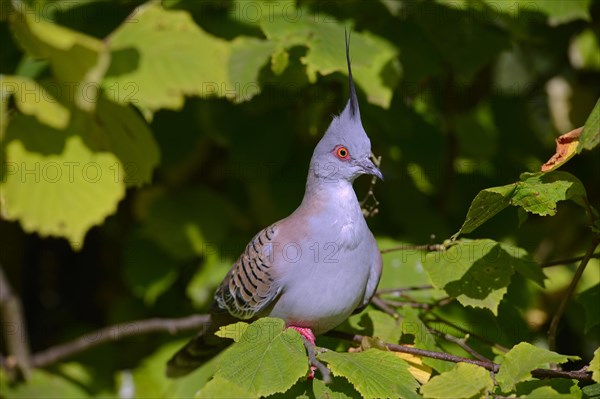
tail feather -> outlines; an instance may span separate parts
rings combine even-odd
[[[206,324],[204,328],[172,357],[167,363],[166,376],[170,378],[175,378],[182,377],[188,374],[210,360],[227,347],[233,343],[232,339],[222,338],[214,334],[222,326],[228,324],[235,320],[229,316],[225,318],[212,315],[210,322]]]

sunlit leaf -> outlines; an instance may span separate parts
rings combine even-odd
[[[583,149],[590,150],[596,147],[600,142],[600,98],[596,103],[585,124],[583,128],[580,138],[579,145],[577,148],[577,152],[580,153]]]
[[[55,77],[61,82],[59,90],[69,92],[69,100],[74,102],[79,108],[89,111],[94,110],[99,96],[99,84],[110,62],[110,56],[103,42],[95,38],[49,22],[42,18],[33,11],[21,8],[21,12],[11,13],[11,26],[15,36],[24,49],[37,58],[48,59]]]
[[[450,370],[432,378],[428,383],[421,387],[420,391],[425,398],[440,399],[482,398],[487,396],[487,392],[492,389],[494,382],[488,370],[478,366],[466,363],[458,363],[454,368]]]
[[[221,97],[234,92],[228,80],[227,69],[229,46],[226,41],[203,31],[186,11],[166,11],[154,2],[139,6],[135,13],[135,20],[121,25],[109,38],[107,44],[112,56],[112,60],[102,85],[107,94],[113,101],[123,103],[132,103],[151,112],[160,108],[181,109],[186,95],[209,96],[213,95]]]
[[[347,73],[344,38],[345,25],[332,18],[324,16],[312,15],[306,9],[298,8],[290,4],[290,8],[287,12],[299,16],[292,24],[284,14],[278,13],[269,18],[262,18],[261,27],[268,39],[284,49],[299,45],[308,47],[308,52],[301,60],[306,66],[310,82],[316,82],[317,73],[324,75],[328,75],[335,72]],[[352,70],[355,82],[366,93],[368,101],[388,109],[391,101],[393,89],[399,76],[399,71],[388,67],[396,55],[396,49],[391,44],[380,37],[367,32],[353,32],[351,40]],[[275,64],[277,72],[283,70],[283,65],[281,60]],[[320,18],[326,18],[325,23]]]
[[[403,398],[419,398],[415,391],[418,385],[416,381],[409,371],[407,363],[390,352],[377,349],[370,349],[364,352],[350,353],[342,353],[331,351],[327,351],[318,355],[319,359],[327,363],[332,372],[336,375],[345,377],[364,398],[398,397]]]
[[[546,365],[549,363],[563,363],[569,360],[576,360],[580,357],[563,355],[534,346],[526,342],[521,342],[510,350],[502,359],[500,363],[500,369],[496,376],[496,380],[504,392],[512,390],[516,383],[522,381],[531,377],[530,372],[535,369]]]
[[[298,379],[306,374],[308,370],[308,361],[302,339],[297,331],[285,328],[283,320],[270,318],[262,318],[247,327],[243,333],[240,340],[227,349],[222,358],[219,369],[214,377],[227,380],[253,396],[263,396],[285,391],[291,387]]]

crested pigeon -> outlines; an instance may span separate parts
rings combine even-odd
[[[383,178],[380,171],[371,160],[371,145],[360,118],[358,101],[353,81],[349,52],[349,37],[346,37],[346,58],[349,78],[350,98],[342,113],[334,119],[315,149],[311,159],[304,197],[298,208],[288,216],[257,233],[231,268],[215,293],[211,314],[211,322],[193,339],[173,356],[167,366],[167,376],[172,377],[183,376],[198,367],[232,342],[213,334],[219,327],[240,320],[251,320],[265,316],[282,318],[288,328],[293,328],[314,344],[315,335],[324,333],[340,324],[353,313],[365,307],[374,295],[381,275],[382,259],[374,237],[367,225],[352,185],[358,175],[367,174]]]

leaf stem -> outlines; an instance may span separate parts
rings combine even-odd
[[[551,351],[554,351],[556,347],[556,336],[559,323],[566,308],[589,261],[592,257],[596,248],[600,243],[600,236],[594,236],[591,243],[582,259],[576,271],[566,292],[561,301],[557,310],[552,319],[548,332],[548,346]]]

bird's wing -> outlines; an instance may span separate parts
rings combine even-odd
[[[226,311],[234,317],[245,320],[254,317],[271,304],[278,295],[281,289],[277,284],[273,267],[275,255],[274,250],[275,244],[274,240],[277,234],[277,225],[275,224],[260,231],[250,242],[232,267],[215,293],[215,302],[212,308],[217,311]]]
[[[376,244],[374,245],[373,262],[370,269],[369,276],[367,281],[367,285],[363,299],[361,303],[354,313],[358,313],[364,309],[370,302],[375,293],[381,276],[382,268],[382,259],[381,254]]]

